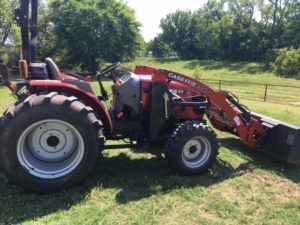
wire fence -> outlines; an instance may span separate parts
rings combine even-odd
[[[244,98],[256,100],[282,103],[286,103],[300,106],[300,86],[292,86],[273,84],[266,84],[250,82],[237,81],[221,80],[205,79],[201,79],[206,83],[215,88],[220,90],[224,90],[232,92],[238,96]]]
[[[293,86],[265,83],[250,82],[240,81],[224,80],[206,79],[202,79],[202,81],[215,88],[221,90],[232,92],[239,97],[244,98],[261,101],[270,102],[285,103],[300,106],[300,86]],[[7,68],[4,68],[4,64],[0,64],[0,82],[8,76],[7,73],[8,73]]]

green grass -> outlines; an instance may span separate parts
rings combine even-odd
[[[147,65],[156,67],[161,68],[169,69],[187,74],[193,76],[196,67],[201,68],[200,73],[200,79],[218,79],[244,81],[248,82],[267,83],[287,85],[297,86],[300,87],[300,80],[293,79],[289,79],[276,76],[271,72],[264,69],[264,64],[256,62],[251,63],[247,62],[224,61],[208,60],[191,60],[167,59],[159,59],[139,58],[133,62],[127,63],[123,66],[127,66],[131,68],[138,64],[141,65]]]
[[[222,89],[230,91],[241,97],[256,99],[263,99],[265,92],[265,84],[281,85],[290,86],[295,86],[299,88],[271,86],[268,87],[267,99],[270,101],[291,103],[296,104],[300,104],[300,84],[300,80],[283,78],[276,76],[271,72],[265,70],[263,64],[255,62],[251,63],[243,62],[221,61],[211,60],[189,60],[187,61],[175,59],[158,59],[140,58],[133,62],[124,65],[133,69],[136,64],[152,66],[165,69],[168,69],[186,74],[192,76],[196,76],[213,87],[218,88],[220,83],[211,81],[210,79],[217,80],[223,80],[257,83],[262,85],[228,82],[222,82]]]
[[[287,164],[245,147],[239,139],[225,133],[217,132],[221,144],[220,153],[218,159],[209,173],[194,177],[182,177],[170,173],[167,162],[163,158],[142,152],[146,149],[130,149],[119,151],[104,151],[104,158],[98,160],[95,169],[83,184],[65,191],[46,195],[30,193],[24,193],[20,188],[10,184],[2,173],[0,173],[0,224],[135,224],[299,224],[300,218],[300,171],[299,167]],[[300,112],[299,107],[241,99],[241,101],[254,111],[300,126]],[[0,112],[4,111],[14,100],[6,89],[0,88]],[[167,64],[175,70],[181,70],[184,63],[173,63]],[[264,73],[260,72],[254,76],[265,77]],[[236,74],[236,79],[245,79],[240,77]],[[220,67],[220,71],[228,71]]]
[[[245,105],[250,108],[251,111],[256,112],[263,115],[277,119],[300,127],[300,107],[298,106],[285,105],[273,103],[268,103],[257,101],[250,100],[246,100],[242,99],[241,102]]]

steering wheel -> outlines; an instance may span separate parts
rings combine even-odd
[[[112,72],[117,68],[119,67],[121,63],[120,62],[116,62],[111,65],[107,67],[101,71],[96,74],[96,76],[99,80],[102,76],[104,76],[109,73],[110,73],[110,76],[107,77],[109,77],[114,81],[112,82],[116,83],[116,79],[113,73],[110,72]]]

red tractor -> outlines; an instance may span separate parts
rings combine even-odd
[[[29,38],[28,26],[28,1],[22,1],[21,10],[17,11],[18,22],[22,27],[23,55],[24,59],[20,61],[20,73],[25,77],[23,81],[13,85],[6,81],[2,82],[12,90],[18,101],[6,111],[1,119],[0,130],[1,166],[10,180],[28,190],[47,192],[58,190],[72,186],[82,181],[92,169],[95,162],[104,149],[129,147],[133,145],[122,145],[106,146],[106,140],[115,140],[128,139],[137,145],[156,142],[166,142],[164,154],[174,172],[186,175],[194,175],[206,172],[212,165],[216,159],[219,147],[216,134],[204,118],[205,114],[213,127],[219,130],[228,132],[241,137],[244,144],[252,148],[260,148],[268,153],[288,162],[296,164],[300,164],[300,129],[284,123],[251,112],[244,106],[240,104],[237,97],[230,93],[213,89],[200,81],[176,72],[143,66],[137,66],[134,73],[126,72],[118,79],[115,72],[120,63],[115,63],[98,73],[96,77],[99,82],[102,96],[97,96],[89,82],[77,75],[62,74],[54,62],[48,57],[43,64],[35,62],[35,44],[30,46],[36,39],[34,31]],[[111,79],[114,83],[112,87],[113,98],[111,108],[105,108],[102,102],[108,101],[108,95],[102,82],[103,77]],[[36,1],[32,1],[32,14],[37,13]],[[36,17],[32,16],[32,24],[37,24],[34,22]]]

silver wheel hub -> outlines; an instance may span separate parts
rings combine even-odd
[[[183,148],[182,155],[182,159],[184,164],[188,167],[194,169],[200,167],[206,163],[211,153],[211,144],[207,138],[202,136],[197,136],[199,137],[194,137],[194,138],[187,141]]]
[[[73,171],[79,164],[83,158],[84,150],[84,143],[81,135],[74,126],[63,121],[57,120],[45,120],[36,123],[28,127],[20,136],[17,146],[17,153],[20,164],[31,174],[40,178],[49,179],[58,178],[66,175]]]

